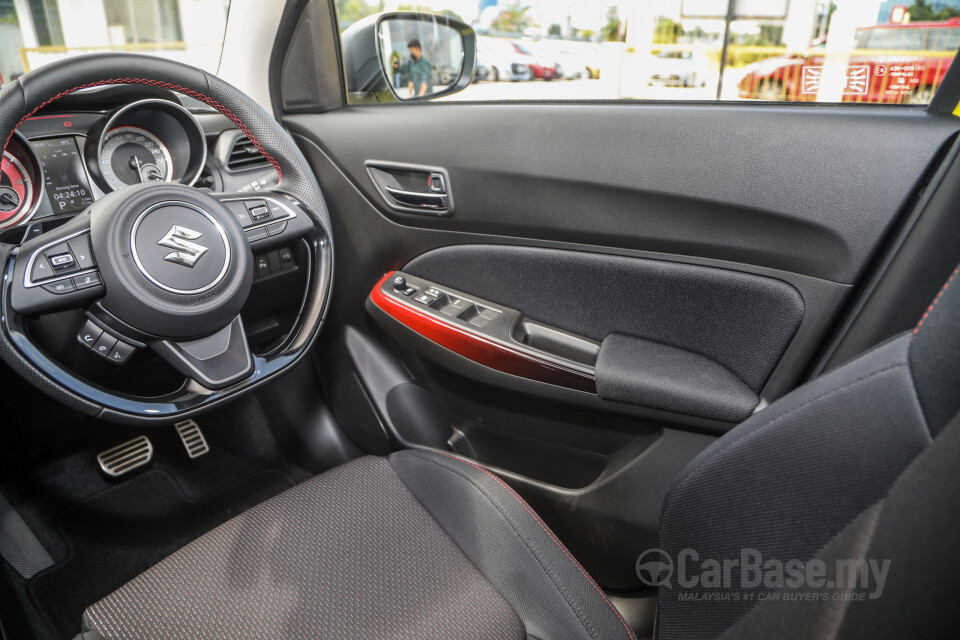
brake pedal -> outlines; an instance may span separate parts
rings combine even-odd
[[[174,425],[190,459],[196,458],[209,452],[210,448],[198,424],[192,420],[185,420]]]
[[[142,435],[138,437],[102,452],[97,455],[97,460],[102,471],[111,477],[119,477],[149,463],[152,459],[154,450],[151,442],[146,436]]]

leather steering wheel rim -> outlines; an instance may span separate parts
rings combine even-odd
[[[291,367],[306,353],[318,334],[329,304],[333,264],[332,232],[329,214],[318,183],[303,153],[275,118],[242,92],[210,73],[178,62],[135,54],[92,54],[54,62],[19,78],[0,89],[0,136],[5,146],[21,123],[35,113],[60,98],[83,89],[109,85],[143,85],[173,90],[204,102],[231,120],[252,142],[277,171],[280,181],[269,193],[286,198],[309,217],[315,230],[304,238],[311,259],[308,271],[307,293],[294,329],[282,345],[267,357],[258,356],[252,377],[230,388],[214,391],[187,384],[181,393],[150,399],[127,396],[107,391],[71,373],[35,346],[22,329],[22,320],[9,304],[9,288],[18,247],[0,243],[0,262],[7,276],[2,293],[2,330],[0,334],[0,356],[30,383],[64,404],[87,415],[125,423],[168,422],[182,418],[249,391]]]

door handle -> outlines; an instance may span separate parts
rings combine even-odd
[[[372,183],[388,208],[398,212],[435,216],[448,216],[453,214],[454,206],[450,179],[446,169],[439,167],[373,160],[366,160],[365,165]]]
[[[398,189],[388,186],[383,186],[387,193],[398,203],[404,206],[433,210],[446,210],[448,207],[448,199],[446,194],[436,194],[407,191]]]

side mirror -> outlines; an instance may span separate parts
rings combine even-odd
[[[356,22],[343,32],[341,39],[350,102],[385,102],[425,100],[458,92],[471,83],[476,70],[477,48],[476,34],[471,27],[456,19],[442,15],[414,12],[391,12],[374,15]]]

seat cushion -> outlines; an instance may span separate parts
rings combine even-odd
[[[179,550],[91,607],[84,614],[84,629],[108,640],[215,638],[299,639],[334,638],[432,639],[593,638],[632,637],[629,631],[599,589],[526,505],[497,477],[458,459],[440,454],[403,452],[388,458],[364,457],[307,481],[247,511]],[[454,486],[475,494],[466,512],[453,505],[424,507],[417,493],[425,476],[437,487]],[[500,560],[476,559],[475,531],[491,537],[480,553],[501,555]],[[438,522],[431,509],[443,516],[447,530]],[[428,475],[417,470],[429,464]],[[522,520],[511,509],[521,509]],[[466,534],[463,544],[456,537]]]

